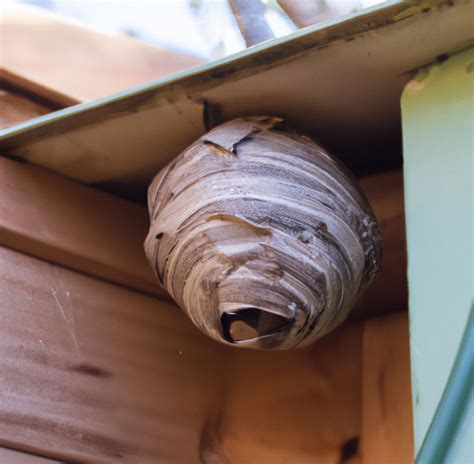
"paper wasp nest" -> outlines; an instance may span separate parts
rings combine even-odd
[[[310,138],[285,129],[281,119],[262,116],[238,119],[216,127],[196,141],[158,174],[149,188],[148,197],[151,225],[145,244],[146,254],[160,282],[201,331],[220,342],[257,349],[288,349],[309,344],[329,332],[344,320],[355,301],[377,272],[381,257],[381,241],[378,225],[369,205],[345,167]]]

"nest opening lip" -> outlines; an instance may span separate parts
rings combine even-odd
[[[225,312],[221,315],[221,323],[222,335],[225,340],[230,343],[235,344],[255,341],[273,336],[281,333],[291,326],[292,318],[277,314],[273,312],[256,307],[248,306],[237,310]]]

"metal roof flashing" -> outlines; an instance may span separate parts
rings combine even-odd
[[[112,96],[61,110],[0,131],[0,151],[4,154],[29,161],[83,182],[101,186],[128,196],[142,195],[150,180],[161,167],[213,125],[239,116],[265,114],[282,117],[296,127],[313,135],[358,172],[399,164],[401,160],[399,99],[403,89],[415,70],[441,56],[466,48],[472,40],[471,23],[473,1],[422,0],[413,2],[393,1],[343,17],[305,28],[285,37],[260,44],[233,56],[160,79]]]

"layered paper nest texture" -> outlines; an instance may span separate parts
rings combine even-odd
[[[329,332],[345,319],[356,299],[373,278],[381,264],[381,241],[379,227],[370,207],[352,175],[344,166],[311,138],[288,129],[280,118],[258,116],[237,119],[218,126],[197,140],[159,173],[149,188],[148,199],[151,226],[145,244],[145,251],[159,281],[202,332],[221,342],[241,347],[265,349],[287,349],[306,345]]]

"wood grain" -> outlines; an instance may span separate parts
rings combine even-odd
[[[163,295],[146,260],[142,245],[148,229],[148,216],[145,208],[67,179],[37,167],[0,157],[0,243],[7,246],[55,263],[146,292]]]
[[[46,96],[61,102],[70,101],[82,102],[98,98],[145,83],[147,81],[200,64],[201,60],[148,45],[132,38],[121,35],[108,35],[74,22],[65,20],[42,9],[24,5],[15,4],[2,6],[2,42],[9,45],[2,47],[2,54],[0,66],[13,76],[17,75],[24,79],[23,83],[32,82],[34,86],[41,85]]]
[[[232,464],[245,464],[252,463],[273,464],[356,463],[358,442],[361,430],[361,371],[362,323],[343,326],[309,348],[283,352],[235,350],[234,363],[230,371],[224,412],[220,419],[219,437],[214,442],[214,454],[227,457]]]
[[[0,462],[6,464],[52,464],[59,463],[59,461],[53,460],[30,454],[10,449],[0,447]]]
[[[309,348],[287,352],[260,352],[230,349],[206,340],[174,306],[0,247],[0,323],[3,335],[0,341],[0,444],[58,459],[100,462],[120,461],[134,463],[176,462],[289,463],[320,463],[359,462],[358,443],[362,436],[362,451],[367,463],[391,462],[391,456],[399,456],[410,438],[408,410],[410,406],[406,314],[395,315],[345,325]]]
[[[85,462],[166,463],[194,463],[199,461],[198,455],[201,432],[207,420],[208,413],[219,400],[220,373],[216,372],[226,348],[215,350],[215,344],[209,342],[193,328],[184,315],[172,306],[134,292],[69,271],[0,246],[0,325],[2,329],[0,340],[0,445],[59,459]]]
[[[414,459],[412,409],[410,367],[408,313],[404,311],[392,315],[368,320],[364,323],[362,362],[363,367],[362,382],[362,456],[364,464],[405,464],[412,463]]]

